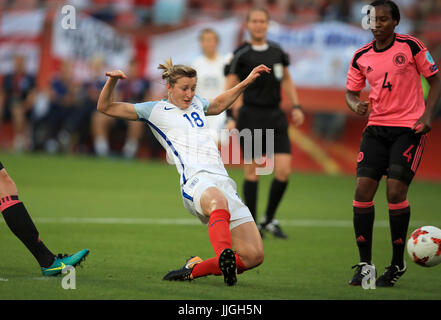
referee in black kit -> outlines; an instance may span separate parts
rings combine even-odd
[[[247,27],[250,37],[249,41],[244,43],[237,48],[230,62],[225,66],[226,82],[226,89],[230,89],[245,78],[255,66],[263,64],[271,68],[271,73],[263,75],[244,91],[242,99],[237,100],[237,107],[233,106],[233,110],[240,106],[235,125],[239,131],[249,128],[253,134],[254,129],[263,129],[263,142],[265,141],[264,129],[274,129],[274,177],[271,185],[265,217],[258,226],[263,237],[263,231],[271,232],[276,238],[287,238],[286,234],[282,231],[278,222],[274,219],[276,211],[286,189],[291,171],[291,151],[288,133],[288,122],[284,113],[280,108],[281,94],[282,87],[292,106],[291,114],[294,126],[302,125],[304,119],[304,115],[300,106],[296,88],[288,71],[289,57],[276,43],[267,40],[267,32],[270,17],[268,11],[262,8],[252,8],[247,15]],[[256,208],[257,204],[258,176],[256,172],[257,165],[254,158],[251,164],[244,164],[245,180],[243,187],[244,199],[257,224],[257,213]],[[232,129],[234,122],[229,121],[226,127]],[[265,150],[266,144],[262,142],[262,149]],[[241,147],[243,152],[244,146],[241,138]],[[232,112],[227,112],[231,116]]]

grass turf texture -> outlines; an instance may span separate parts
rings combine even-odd
[[[277,218],[288,235],[288,240],[278,240],[269,235],[264,238],[265,260],[261,266],[238,276],[238,285],[226,288],[221,277],[210,276],[190,282],[169,282],[161,280],[167,271],[181,267],[190,255],[199,255],[203,260],[213,256],[206,228],[183,208],[178,185],[178,176],[174,167],[163,163],[80,157],[36,155],[14,155],[0,152],[0,159],[17,184],[20,197],[35,221],[43,241],[55,253],[72,253],[84,248],[90,249],[91,253],[81,268],[76,269],[76,290],[66,290],[61,287],[62,277],[50,278],[42,277],[39,266],[21,242],[13,236],[2,219],[0,223],[0,299],[226,299],[251,299],[255,300],[290,299],[441,299],[440,267],[424,268],[416,265],[406,256],[408,271],[394,288],[378,288],[374,290],[364,290],[360,287],[350,287],[347,283],[354,273],[351,268],[358,260],[352,225],[352,202],[355,177],[334,177],[293,172],[285,197],[278,210]],[[441,226],[437,199],[441,193],[441,184],[415,181],[408,194],[412,210],[410,232],[422,225]],[[380,275],[391,261],[391,247],[383,180],[376,198],[376,226],[374,230],[373,260]],[[266,205],[271,176],[263,176],[260,181],[258,210],[261,218]],[[230,175],[238,184],[241,194],[242,170],[229,168]],[[184,221],[183,226],[169,221]],[[69,223],[68,218],[76,218],[75,223]]]

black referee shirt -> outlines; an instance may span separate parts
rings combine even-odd
[[[282,50],[280,46],[273,42],[267,41],[268,47],[263,50],[257,50],[249,43],[244,43],[235,50],[233,57],[230,63],[225,66],[225,75],[232,74],[236,74],[242,82],[256,66],[263,64],[272,69],[270,74],[263,73],[259,78],[244,91],[243,96],[244,106],[251,107],[270,108],[272,109],[279,108],[281,97],[281,81],[283,77],[283,68],[289,65],[289,56]]]

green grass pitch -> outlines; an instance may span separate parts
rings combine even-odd
[[[184,209],[180,195],[176,169],[166,163],[82,157],[35,155],[15,155],[0,152],[0,159],[18,185],[19,195],[33,218],[44,242],[55,253],[72,253],[85,247],[92,251],[82,267],[76,269],[76,290],[66,290],[61,287],[62,277],[42,278],[39,266],[21,242],[14,237],[1,218],[0,223],[0,299],[153,299],[157,300],[208,299],[249,299],[253,300],[330,299],[441,299],[441,266],[424,268],[412,263],[406,253],[408,271],[394,288],[378,288],[374,290],[365,290],[360,287],[350,287],[347,283],[353,273],[351,266],[357,263],[358,258],[352,226],[352,202],[355,183],[354,177],[335,177],[294,172],[277,216],[288,236],[288,240],[275,239],[269,235],[264,239],[265,260],[262,265],[239,276],[237,286],[225,287],[222,277],[204,277],[191,282],[166,282],[161,279],[167,271],[180,267],[190,255],[198,255],[203,259],[213,257],[206,227]],[[441,226],[438,200],[441,193],[441,183],[414,181],[408,197],[412,207],[410,231],[422,225]],[[391,247],[384,185],[383,181],[376,197],[376,219],[374,232],[373,259],[379,274],[390,263]],[[258,210],[261,217],[266,205],[271,176],[263,176],[259,185],[259,199]],[[227,168],[241,194],[242,172],[239,168]]]

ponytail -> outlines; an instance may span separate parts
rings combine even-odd
[[[179,78],[186,77],[192,78],[197,76],[197,74],[196,70],[191,67],[183,65],[173,65],[173,63],[171,57],[164,62],[165,63],[159,64],[158,69],[160,70],[164,70],[162,73],[162,79],[166,80],[168,84],[172,86],[176,83]]]

